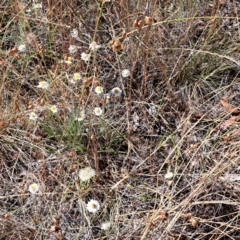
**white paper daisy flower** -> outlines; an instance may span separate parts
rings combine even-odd
[[[67,59],[63,61],[67,64],[70,65],[71,65],[73,61],[72,57],[67,57]]]
[[[41,9],[42,7],[42,3],[34,3],[33,5],[33,9]]]
[[[84,52],[82,53],[81,54],[81,59],[86,62],[88,62],[90,59],[91,55]]]
[[[171,172],[167,172],[165,175],[165,179],[171,180],[173,178],[174,174]]]
[[[73,38],[78,38],[78,30],[76,28],[72,30],[71,35]]]
[[[53,113],[57,113],[58,110],[56,106],[57,105],[53,105],[49,108]]]
[[[101,229],[106,231],[110,229],[111,226],[111,222],[105,222],[101,224]]]
[[[82,111],[76,116],[75,120],[79,121],[79,122],[84,120],[85,116],[85,115],[84,111]]]
[[[75,80],[80,80],[81,78],[81,77],[80,73],[75,73],[74,72],[73,77]]]
[[[124,77],[125,78],[130,76],[130,71],[128,69],[124,69],[123,71],[122,69],[122,77]]]
[[[93,52],[94,51],[98,50],[101,46],[99,45],[94,41],[89,45],[89,50],[90,48]]]
[[[114,96],[118,97],[121,96],[122,92],[122,90],[120,88],[116,87],[112,89],[111,92]]]
[[[26,51],[26,45],[25,44],[21,44],[20,46],[19,44],[18,51],[22,52]]]
[[[103,93],[103,88],[101,86],[97,86],[95,89],[95,91],[98,95],[99,94]]]
[[[37,85],[38,88],[47,89],[49,87],[49,83],[46,81],[40,81],[38,87]]]
[[[87,181],[91,179],[91,178],[95,176],[95,170],[90,167],[88,167],[81,169],[79,172],[79,177],[81,181]]]
[[[70,54],[75,54],[73,53],[77,52],[78,49],[77,46],[74,45],[70,45],[68,49]]]
[[[96,107],[94,110],[95,115],[98,116],[102,115],[102,109],[100,107]]]
[[[76,84],[77,82],[77,80],[73,78],[71,78],[70,81],[71,84]]]
[[[94,200],[90,200],[87,204],[86,209],[90,212],[95,213],[96,212],[100,209],[100,205],[98,201]]]
[[[29,187],[29,191],[33,194],[37,193],[39,190],[39,185],[36,183],[32,183]]]
[[[156,106],[151,106],[148,110],[148,111],[151,115],[155,115],[157,112]]]
[[[36,121],[38,118],[39,117],[35,114],[37,113],[31,112],[29,116],[29,119],[33,121]]]

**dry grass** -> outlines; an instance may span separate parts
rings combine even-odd
[[[2,0],[0,4],[0,45],[0,69],[1,73],[0,90],[0,239],[155,239],[239,239],[240,230],[239,209],[240,194],[239,159],[240,142],[239,119],[240,86],[239,77],[239,49],[240,33],[238,16],[240,12],[239,1],[156,0],[109,1],[83,0],[43,0],[41,9],[32,9],[34,3],[29,1]],[[86,183],[79,180],[79,170],[88,166],[96,170],[96,176]],[[90,214],[86,209],[86,204],[91,198],[100,202],[100,210]],[[27,189],[35,181],[40,187],[38,194],[31,194]],[[74,73],[80,73],[83,78],[74,85],[70,82]],[[113,97],[110,90],[118,86],[122,91],[121,97]],[[89,45],[93,40],[102,46],[96,51],[89,51]],[[76,115],[85,110],[85,120],[79,122],[75,120]],[[49,81],[49,89],[37,88],[40,81]],[[100,228],[101,223],[111,221],[111,228],[105,231]],[[92,54],[87,63],[80,59],[83,52]],[[104,94],[97,95],[94,90],[97,85],[104,87]],[[104,109],[101,116],[94,115],[93,111],[96,106]],[[121,76],[122,69],[130,69],[130,76],[125,78]],[[38,116],[37,121],[31,121],[28,115],[34,111]],[[54,115],[48,108],[55,104],[59,111]],[[77,46],[76,53],[69,54],[69,45]],[[26,44],[26,51],[20,52],[16,49],[22,44]],[[174,172],[171,180],[164,177],[167,172]],[[74,62],[70,65],[66,64],[65,60],[71,56]],[[73,28],[78,30],[77,38],[71,35]]]

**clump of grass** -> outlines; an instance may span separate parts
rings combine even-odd
[[[0,170],[1,174],[0,195],[0,236],[4,239],[16,238],[27,239],[117,239],[124,238],[149,239],[182,238],[203,239],[230,239],[239,236],[238,223],[238,194],[239,134],[236,130],[238,126],[239,84],[238,42],[239,38],[238,17],[239,6],[234,2],[216,1],[200,3],[196,1],[81,1],[40,1],[32,3],[22,1],[16,4],[13,0],[1,3],[0,62],[1,79],[0,84]],[[227,99],[232,108],[222,105],[221,98]]]

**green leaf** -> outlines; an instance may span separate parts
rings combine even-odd
[[[53,131],[50,127],[47,126],[42,123],[40,124],[43,129],[47,132],[49,138],[56,136],[55,135]]]

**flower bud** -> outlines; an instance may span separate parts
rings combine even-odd
[[[143,21],[141,20],[139,21],[138,22],[138,28],[141,29],[143,25]]]
[[[144,20],[147,25],[151,25],[153,20],[152,21],[152,17],[146,16],[145,16]]]
[[[138,20],[136,20],[138,19],[134,20],[133,25],[134,28],[138,28]]]
[[[127,34],[127,31],[124,29],[122,32],[122,37],[125,38]]]

